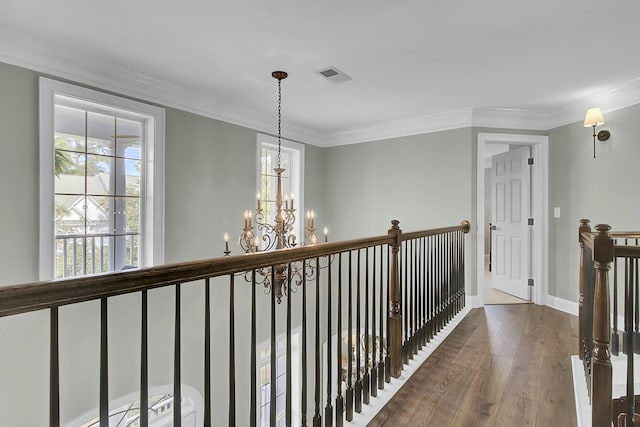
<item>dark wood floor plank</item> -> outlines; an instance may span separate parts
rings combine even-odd
[[[496,417],[499,403],[502,396],[507,385],[507,380],[512,364],[513,358],[497,355],[487,354],[474,378],[465,398],[457,413],[452,425],[469,426],[491,426],[493,421]],[[480,394],[484,396],[482,400],[475,397]]]
[[[576,353],[577,323],[574,317],[547,307],[529,304],[525,305],[498,305],[472,310],[451,334],[368,425],[373,426],[432,426],[436,427],[501,426],[576,426],[570,356]]]

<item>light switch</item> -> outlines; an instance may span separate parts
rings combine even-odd
[[[561,214],[560,213],[560,207],[554,207],[554,218],[560,218]]]

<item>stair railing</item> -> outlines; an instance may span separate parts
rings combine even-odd
[[[638,295],[639,288],[638,263],[640,259],[640,232],[611,232],[611,227],[606,224],[596,225],[596,232],[592,233],[589,219],[581,219],[579,229],[579,239],[581,250],[579,284],[579,356],[583,362],[592,411],[592,423],[594,427],[617,425],[634,426],[634,417],[626,414],[636,414],[634,383],[634,353],[640,352],[639,334],[638,333],[640,306]],[[613,395],[611,354],[619,355],[618,304],[623,299],[624,330],[623,335],[623,350],[626,355],[626,394],[622,397]],[[613,298],[611,298],[609,275],[613,275]],[[617,420],[622,412],[621,421]],[[622,291],[622,298],[618,295]]]
[[[402,233],[398,221],[393,221],[387,235],[339,242],[322,243],[277,251],[230,256],[98,275],[11,286],[0,288],[0,318],[40,310],[50,311],[49,336],[49,426],[61,426],[61,408],[65,403],[60,391],[60,312],[67,306],[100,300],[100,363],[97,375],[99,386],[98,416],[100,427],[109,425],[110,410],[109,385],[116,367],[109,364],[109,305],[114,297],[127,294],[140,294],[140,359],[139,395],[140,408],[149,408],[150,333],[149,296],[160,288],[171,289],[174,296],[173,313],[173,426],[180,427],[184,361],[189,359],[188,346],[183,346],[183,324],[193,321],[181,300],[187,288],[202,290],[204,344],[202,358],[204,362],[202,385],[204,426],[227,424],[256,426],[263,416],[259,396],[269,397],[268,423],[273,426],[283,417],[286,425],[342,426],[394,378],[399,377],[404,364],[465,306],[464,237],[471,227],[466,220],[461,225],[409,233]],[[270,272],[272,284],[285,265],[288,276],[281,308],[276,303],[276,293],[266,288],[259,293],[258,273]],[[268,387],[258,383],[258,345],[261,339],[268,340]],[[214,336],[212,315],[226,310],[226,340]],[[139,426],[148,427],[153,412],[140,409]],[[294,354],[294,328],[299,327],[301,337],[300,352]],[[227,401],[212,398],[215,387],[226,389]],[[243,286],[251,288],[249,300],[235,301]],[[282,388],[277,382],[282,356],[286,377]],[[249,318],[248,331],[238,329],[237,316]],[[227,386],[213,383],[214,368],[216,375],[226,374]],[[278,355],[279,334],[285,336],[284,355]],[[282,413],[277,404],[281,391],[286,395]],[[247,352],[250,360],[247,367],[237,365]],[[258,323],[269,331],[266,337],[258,336]],[[294,264],[301,270],[298,281],[292,274]],[[238,396],[239,387],[250,392],[250,397]],[[299,366],[300,378],[293,378],[294,365]],[[258,313],[258,306],[269,306],[268,313]],[[269,304],[260,304],[259,298],[269,298]],[[293,406],[300,407],[295,420]],[[294,326],[292,314],[301,322]],[[227,360],[227,366],[219,366],[220,360]],[[221,301],[220,294],[229,295]],[[298,388],[301,394],[292,396]],[[227,288],[228,294],[218,291]]]

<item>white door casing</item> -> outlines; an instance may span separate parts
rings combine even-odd
[[[530,155],[530,147],[526,146],[521,148],[493,156],[491,173],[492,181],[492,223],[494,227],[492,241],[492,287],[525,300],[531,299],[528,283],[530,262],[530,232],[528,222],[530,217],[531,199],[530,195],[531,183],[531,174],[528,163]]]
[[[531,278],[535,281],[532,290],[532,303],[546,305],[554,302],[548,298],[548,260],[549,244],[548,240],[549,226],[548,198],[549,156],[549,137],[544,135],[530,135],[503,133],[489,133],[479,132],[477,136],[476,169],[476,220],[474,226],[476,234],[476,248],[475,267],[476,291],[484,289],[484,282],[485,227],[489,222],[491,218],[485,218],[485,185],[490,185],[490,181],[485,182],[485,156],[491,144],[502,144],[530,146],[535,165],[531,168],[532,190],[532,214],[535,224],[531,227],[532,243],[532,257]],[[468,302],[473,307],[480,307],[484,305],[484,293],[480,291],[474,295],[470,292]],[[518,126],[512,125],[503,127],[517,128]]]

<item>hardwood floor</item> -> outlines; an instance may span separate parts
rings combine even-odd
[[[368,425],[373,426],[432,426],[437,427],[500,426],[576,427],[576,419],[570,355],[577,353],[577,318],[547,307],[530,304],[517,305],[496,305],[472,310],[445,341],[417,371]]]

